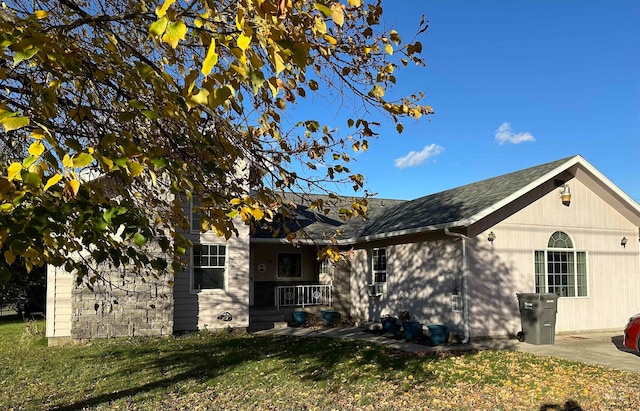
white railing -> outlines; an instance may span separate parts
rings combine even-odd
[[[296,286],[275,286],[275,304],[278,309],[282,306],[300,306],[302,307],[314,305],[323,305],[332,306],[332,285],[298,285]]]

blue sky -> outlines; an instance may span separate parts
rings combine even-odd
[[[393,93],[426,90],[425,103],[433,106],[435,114],[416,123],[412,120],[404,120],[405,130],[400,136],[396,134],[390,121],[381,129],[381,136],[370,144],[369,151],[359,155],[352,169],[365,175],[368,189],[380,197],[409,199],[566,157],[580,154],[630,196],[640,202],[640,2],[627,0],[613,1],[451,1],[383,0],[386,24],[395,26],[406,40],[424,13],[430,23],[429,30],[421,38],[427,69],[413,69],[398,75],[401,84]]]

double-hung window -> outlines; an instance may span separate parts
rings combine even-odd
[[[374,248],[372,251],[372,259],[373,283],[386,283],[387,279],[387,263],[386,248]]]
[[[587,277],[587,253],[583,251],[576,251],[570,237],[565,232],[557,231],[549,239],[546,250],[538,250],[534,252],[535,286],[536,293],[553,293],[561,297],[584,297],[588,296]]]
[[[192,250],[192,265],[193,289],[197,290],[210,289],[225,289],[225,279],[226,245],[206,244],[195,244]]]

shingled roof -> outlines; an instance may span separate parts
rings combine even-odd
[[[344,221],[337,218],[337,214],[321,215],[311,210],[303,204],[298,209],[300,217],[295,220],[297,227],[289,226],[293,230],[302,229],[310,239],[321,241],[324,233],[340,230],[341,235],[338,239],[343,242],[350,243],[378,238],[440,229],[466,226],[495,208],[515,199],[532,186],[554,177],[548,173],[559,174],[577,163],[587,163],[579,156],[573,156],[540,165],[407,201],[375,198],[369,200],[368,219],[364,221],[357,218]],[[254,233],[254,238],[271,238],[271,234],[264,231]],[[349,198],[343,198],[346,203],[350,202]]]
[[[385,210],[382,214],[368,223],[359,234],[359,238],[380,234],[424,229],[426,230],[458,225],[512,195],[568,161],[570,157],[473,183],[415,199]]]

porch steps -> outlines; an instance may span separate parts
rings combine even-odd
[[[276,329],[287,328],[289,324],[288,323],[292,318],[292,309],[285,310],[269,309],[250,309],[250,316],[249,331],[251,332],[269,329]]]

